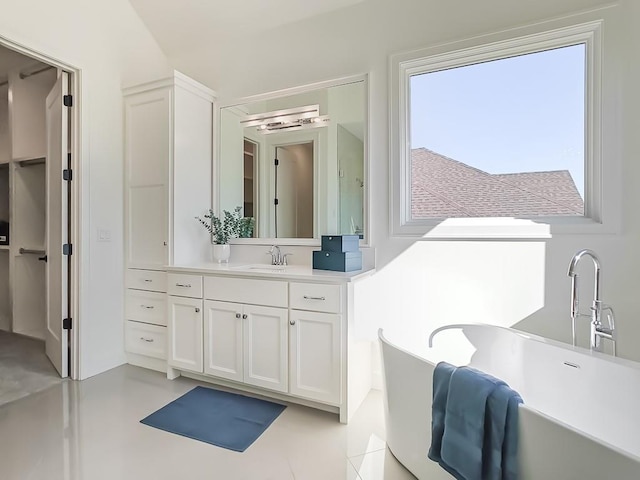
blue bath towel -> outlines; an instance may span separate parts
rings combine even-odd
[[[484,373],[469,367],[456,368],[442,361],[434,370],[433,385],[432,424],[432,442],[428,457],[437,462],[447,471],[460,480],[514,480],[517,476],[517,411],[521,398],[502,381]]]
[[[452,373],[455,371],[456,367],[445,362],[440,362],[436,367],[433,374],[433,390],[432,413],[432,442],[427,456],[432,460],[441,463],[441,448],[445,425],[445,417],[449,385]],[[446,470],[448,466],[442,465]]]

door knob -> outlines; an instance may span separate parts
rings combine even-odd
[[[241,319],[241,315],[240,313],[236,313],[235,316],[235,317],[239,319],[240,317]]]
[[[295,322],[294,320],[290,320],[289,322],[291,326],[295,326]]]
[[[242,317],[243,319],[247,319],[248,315],[247,317],[247,314],[243,314]]]
[[[196,307],[195,310],[196,313],[199,313],[200,312],[200,308]]]

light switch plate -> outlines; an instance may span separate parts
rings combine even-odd
[[[110,242],[111,240],[111,231],[107,229],[100,228],[99,227],[97,231],[98,235],[98,241],[105,242]]]

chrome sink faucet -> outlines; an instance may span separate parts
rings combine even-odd
[[[593,351],[603,352],[603,344],[602,339],[607,339],[613,341],[613,355],[616,356],[616,336],[614,313],[612,307],[603,304],[600,298],[600,262],[596,254],[592,250],[585,249],[576,253],[571,260],[568,270],[568,276],[572,279],[571,295],[572,344],[576,347],[576,321],[578,317],[583,316],[591,318],[590,339],[590,349]],[[575,270],[581,259],[585,256],[591,258],[594,265],[594,295],[590,314],[584,314],[579,312],[578,285],[578,275]],[[605,327],[602,322],[602,312],[606,312],[608,326]]]
[[[272,245],[268,253],[271,255],[271,265],[287,266],[287,256],[291,255],[290,253],[286,253],[282,254],[279,245]]]

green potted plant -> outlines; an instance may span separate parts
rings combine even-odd
[[[243,217],[241,213],[243,207],[237,206],[232,213],[224,209],[222,218],[214,214],[213,210],[209,209],[207,214],[202,217],[196,216],[196,220],[209,232],[211,240],[214,261],[219,263],[228,262],[230,254],[230,246],[228,242],[230,238],[248,238],[252,237],[255,224],[255,219],[251,217]]]

